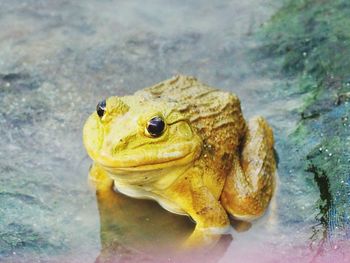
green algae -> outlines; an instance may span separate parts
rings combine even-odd
[[[284,142],[300,149],[297,157],[301,160],[300,164],[293,163],[289,166],[298,170],[299,176],[305,176],[305,183],[309,183],[310,173],[313,175],[314,185],[319,191],[320,197],[315,206],[319,209],[316,219],[321,227],[315,226],[315,232],[313,238],[322,232],[321,239],[337,236],[349,237],[350,230],[350,153],[350,124],[348,119],[350,106],[348,102],[350,86],[350,2],[342,0],[329,1],[311,0],[285,1],[282,8],[264,26],[260,33],[262,38],[263,46],[259,51],[272,62],[271,67],[277,70],[275,77],[284,78],[293,83],[289,89],[303,97],[303,103],[297,110],[300,115],[300,120],[295,130],[288,137],[288,139]]]
[[[348,56],[350,49],[350,3],[343,0],[329,1],[303,0],[289,1],[272,18],[266,25],[263,32],[264,36],[269,40],[265,42],[264,50],[267,55],[275,58],[276,66],[280,68],[284,75],[301,79],[298,86],[299,92],[309,92],[313,93],[313,99],[308,99],[305,103],[310,106],[326,99],[330,100],[334,100],[343,92],[350,89],[350,61]]]

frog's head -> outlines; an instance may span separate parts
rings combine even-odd
[[[188,165],[199,157],[202,141],[187,119],[169,103],[158,102],[153,100],[149,101],[136,96],[128,96],[126,97],[111,97],[97,105],[97,110],[89,117],[84,126],[83,135],[84,144],[90,157],[97,163],[112,173],[124,173],[150,171]]]

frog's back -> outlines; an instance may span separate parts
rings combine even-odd
[[[240,106],[240,102],[236,95],[213,88],[200,82],[194,77],[179,75],[138,92],[150,99],[168,101],[172,104],[175,104],[178,110],[188,118],[193,126],[197,129],[198,133],[202,136],[203,142],[211,147],[226,146],[230,149],[234,148],[239,144],[239,140],[243,133],[245,128],[245,122],[243,118]]]

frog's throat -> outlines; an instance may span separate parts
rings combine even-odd
[[[118,191],[126,195],[134,198],[145,199],[151,199],[157,201],[162,207],[171,212],[176,214],[183,215],[188,215],[185,211],[173,202],[162,195],[165,189],[169,187],[180,177],[184,175],[187,171],[193,164],[191,162],[190,164],[153,171],[139,172],[135,171],[131,172],[130,171],[123,174],[108,173],[110,177],[114,180],[114,188]]]
[[[147,199],[154,200],[159,203],[159,205],[163,207],[166,210],[172,213],[180,215],[189,215],[182,208],[175,203],[168,199],[156,193],[144,190],[142,187],[127,185],[129,186],[122,185],[115,181],[114,184],[114,190],[131,197],[139,199]]]
[[[173,166],[166,169],[153,170],[147,171],[111,171],[107,169],[106,170],[108,174],[115,182],[119,186],[127,187],[131,186],[135,186],[140,187],[147,191],[162,191],[170,186],[174,181],[185,173],[194,163],[188,163],[190,164],[179,166]]]

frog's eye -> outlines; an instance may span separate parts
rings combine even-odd
[[[165,123],[163,119],[161,117],[157,116],[149,120],[147,124],[147,132],[153,137],[157,137],[161,135],[164,132],[165,128]]]
[[[105,112],[106,108],[106,100],[102,100],[104,101],[101,101],[97,104],[96,109],[96,111],[99,117],[102,118]]]

